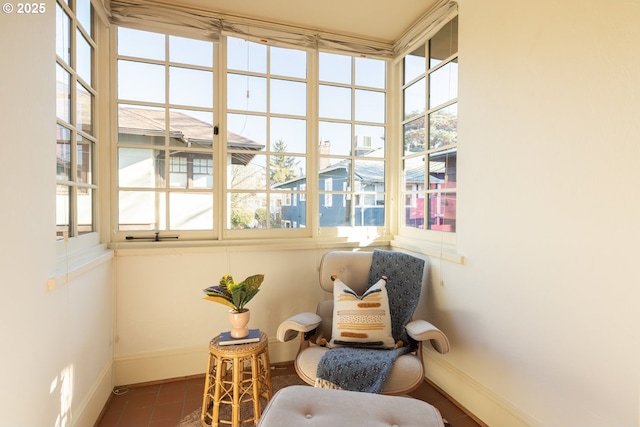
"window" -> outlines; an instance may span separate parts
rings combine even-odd
[[[387,72],[388,60],[307,50],[225,35],[216,42],[116,26],[117,137],[114,152],[117,163],[114,197],[118,240],[148,238],[153,231],[171,238],[189,239],[236,238],[271,236],[307,237],[322,233],[321,229],[348,227],[384,227],[387,215],[386,196]],[[313,174],[309,181],[308,168],[311,161]],[[343,232],[326,230],[325,235]]]
[[[452,232],[456,231],[456,182],[457,160],[457,105],[458,55],[457,38],[458,20],[456,16],[425,43],[421,45],[403,58],[403,82],[402,89],[403,111],[402,122],[404,139],[402,157],[403,185],[402,192],[404,203],[402,225],[408,228]]]
[[[385,209],[384,198],[385,186],[386,62],[381,60],[320,52],[319,57],[319,99],[318,172],[320,205],[319,220],[320,227],[359,226],[375,226],[380,227],[385,225]],[[379,203],[371,204],[350,202],[368,198],[376,199]],[[340,198],[343,203],[332,203],[335,196]]]
[[[272,46],[227,36],[227,109],[226,124],[230,140],[227,146],[226,176],[227,216],[226,228],[230,230],[247,229],[261,229],[304,228],[307,223],[306,203],[292,203],[292,200],[304,200],[307,163],[308,117],[307,53],[303,50]]]
[[[214,222],[214,157],[216,148],[214,142],[214,44],[210,42],[119,27],[117,31],[117,79],[118,117],[117,160],[118,164],[117,197],[118,230],[123,232],[179,230],[183,232],[212,230]]]
[[[90,0],[78,0],[68,3],[59,0],[56,5],[56,113],[57,117],[56,140],[56,237],[60,241],[66,237],[76,237],[96,231],[95,205],[97,186],[94,180],[94,158],[98,141],[95,126],[95,108],[97,96],[94,71],[94,63],[96,44],[94,32],[93,9]]]

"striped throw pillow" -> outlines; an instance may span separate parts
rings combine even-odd
[[[360,296],[337,277],[334,281],[334,305],[332,331],[332,338],[328,344],[329,347],[350,346],[373,348],[393,348],[395,344],[392,332],[388,298],[385,278],[381,279],[367,290]]]

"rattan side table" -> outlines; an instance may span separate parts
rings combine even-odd
[[[201,417],[201,426],[206,427],[216,427],[223,426],[239,427],[247,425],[256,425],[263,409],[272,396],[272,391],[268,350],[268,340],[266,334],[261,332],[259,341],[254,343],[230,345],[219,345],[219,335],[211,340],[209,348],[208,368],[206,374]]]

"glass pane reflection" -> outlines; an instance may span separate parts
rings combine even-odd
[[[425,151],[426,143],[425,117],[419,117],[419,118],[403,125],[404,141],[404,154],[406,154]]]
[[[56,149],[57,167],[56,176],[57,180],[66,181],[71,181],[71,131],[68,129],[58,125],[57,128],[57,144]]]
[[[430,90],[429,97],[429,108],[434,108],[441,104],[451,100],[458,96],[458,64],[455,62],[450,62],[429,75],[429,86]]]
[[[89,184],[93,184],[92,165],[92,152],[93,142],[79,135],[77,142],[77,147],[76,151],[77,159],[76,158],[77,165],[76,178],[77,182]]]
[[[78,187],[77,191],[78,215],[78,235],[90,233],[94,231],[93,221],[94,191],[90,188]]]
[[[432,149],[441,147],[457,143],[457,103],[429,114],[429,148]]]

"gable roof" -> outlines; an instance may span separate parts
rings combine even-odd
[[[164,109],[124,107],[120,106],[118,110],[118,134],[125,134],[161,137],[165,137],[165,127],[166,117]],[[214,126],[195,117],[189,115],[181,111],[169,110],[169,138],[190,147],[194,145],[211,148],[213,143],[214,131]],[[254,152],[263,150],[265,145],[231,132],[227,132],[227,149],[232,150],[243,150]],[[245,165],[249,163],[254,156],[254,153],[241,153],[233,152],[232,157],[232,163]]]

